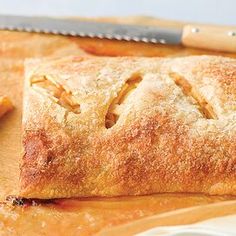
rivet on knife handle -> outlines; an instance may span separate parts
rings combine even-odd
[[[189,47],[191,47],[213,50],[215,51],[236,52],[236,27],[234,28],[222,26],[215,26],[195,25],[187,25],[183,27],[182,44]]]

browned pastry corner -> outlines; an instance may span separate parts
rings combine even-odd
[[[0,118],[6,113],[14,108],[13,107],[13,106],[9,98],[5,96],[0,96]]]
[[[138,195],[165,192],[187,192],[223,195],[236,193],[236,59],[212,56],[193,56],[172,59],[124,57],[120,58],[70,57],[45,62],[37,60],[27,61],[24,93],[23,136],[24,154],[21,165],[21,196],[28,198],[50,198],[100,196]]]

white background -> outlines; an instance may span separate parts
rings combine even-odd
[[[116,16],[139,15],[147,15],[170,19],[198,22],[236,25],[236,0],[0,0],[0,14],[38,15],[65,16]]]

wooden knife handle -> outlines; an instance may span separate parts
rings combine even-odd
[[[206,49],[218,51],[232,52],[236,53],[236,26],[235,28],[231,27],[217,26],[192,25],[191,25],[186,25],[183,29],[182,40],[182,44],[186,46],[191,47]]]

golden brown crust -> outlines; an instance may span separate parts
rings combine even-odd
[[[21,167],[21,196],[33,198],[51,198],[85,196],[110,196],[147,194],[161,192],[199,192],[211,194],[236,194],[236,106],[235,102],[236,86],[236,60],[227,58],[203,56],[176,58],[176,59],[142,58],[106,58],[72,57],[48,62],[28,61],[26,67],[26,77],[23,124],[24,133],[23,140],[25,151]]]

